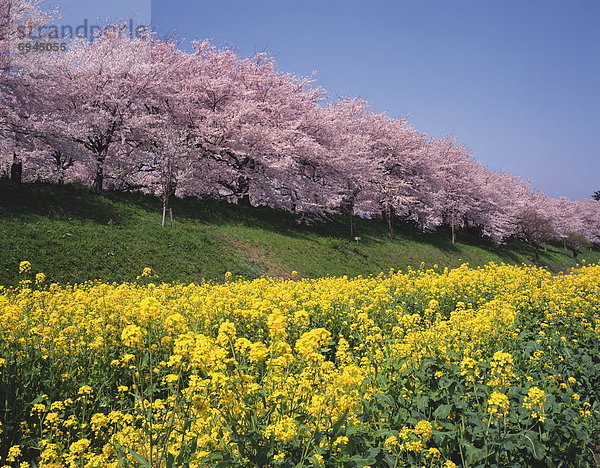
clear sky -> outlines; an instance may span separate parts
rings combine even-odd
[[[414,126],[434,137],[451,133],[472,150],[477,158],[490,168],[531,179],[535,187],[553,196],[587,197],[600,188],[600,0],[397,0],[111,0],[53,0],[60,7],[68,4],[70,22],[79,16],[128,17],[135,9],[144,19],[151,1],[151,20],[157,31],[188,40],[209,38],[219,45],[230,46],[244,56],[265,51],[275,56],[281,69],[301,75],[317,72],[318,83],[333,95],[360,96],[371,103],[375,111],[386,111],[392,116],[409,116]],[[103,13],[94,13],[102,4]]]

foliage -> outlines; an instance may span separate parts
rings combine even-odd
[[[585,237],[578,234],[570,232],[566,234],[564,242],[566,247],[572,252],[575,259],[581,252],[590,247],[590,244]]]
[[[537,258],[539,254],[539,249],[541,244],[550,240],[555,236],[552,223],[550,218],[531,208],[528,208],[521,213],[518,219],[518,226],[519,228],[518,235],[533,246]]]
[[[70,286],[48,284],[29,261],[19,263],[20,286],[0,291],[0,370],[2,433],[0,455],[14,466],[22,460],[34,461],[39,467],[182,466],[380,467],[591,466],[600,433],[600,366],[599,355],[600,265],[589,265],[556,277],[541,268],[489,264],[485,267],[395,272],[367,278],[267,279],[247,281],[226,273],[224,284],[156,284],[155,272],[148,268],[134,282],[119,284],[92,282]]]

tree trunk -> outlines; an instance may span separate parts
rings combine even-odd
[[[340,206],[340,211],[342,215],[347,215],[349,218],[350,235],[352,239],[355,237],[354,209],[354,197],[350,197],[349,199],[343,200]]]
[[[162,219],[161,226],[164,227],[165,225],[167,212],[169,209],[169,207],[170,189],[167,189],[163,195],[162,199],[163,203],[162,212]]]
[[[394,235],[393,224],[393,211],[391,206],[388,206],[387,212],[388,232],[390,239],[393,239]]]
[[[103,189],[104,176],[103,169],[103,165],[99,162],[96,167],[96,172],[94,180],[94,189],[97,191],[102,191]]]
[[[170,206],[170,201],[173,196],[175,196],[177,182],[170,178],[164,187],[163,192],[161,197],[163,203],[162,216],[162,220],[161,224],[164,228],[166,222],[167,212],[169,215],[172,228],[173,226],[173,214],[172,209]]]
[[[10,174],[10,178],[13,183],[20,184],[22,181],[22,161],[14,153],[13,160],[11,165]]]
[[[238,204],[245,206],[251,206],[250,198],[248,193],[243,194],[238,200]]]
[[[66,170],[73,165],[72,158],[70,157],[65,157],[61,151],[55,150],[52,153],[53,158],[56,165],[57,178],[57,182],[59,185],[63,185],[65,180],[66,174]]]
[[[538,263],[540,258],[540,249],[538,244],[534,242],[533,241],[532,246],[534,250],[534,258],[536,263]]]
[[[451,234],[452,244],[455,245],[456,241],[456,239],[455,224],[453,220],[451,223]]]
[[[96,161],[96,172],[94,180],[94,189],[97,191],[103,191],[104,175],[104,165],[107,155],[107,148],[101,152],[101,153],[97,154]]]
[[[62,165],[57,168],[58,176],[57,182],[59,185],[63,185],[64,183],[66,172],[66,170]]]
[[[250,195],[249,197],[250,182],[247,176],[243,175],[238,177],[237,182],[237,186],[238,204],[245,206],[251,206]]]

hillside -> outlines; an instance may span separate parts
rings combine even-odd
[[[2,181],[0,190],[0,284],[15,284],[18,261],[31,260],[35,271],[44,271],[51,281],[76,282],[92,279],[111,281],[131,281],[146,266],[152,267],[164,281],[198,282],[201,278],[221,279],[226,271],[249,277],[264,275],[288,276],[293,269],[306,277],[376,274],[391,268],[400,269],[421,264],[455,267],[465,262],[476,265],[492,262],[522,263],[531,261],[533,255],[526,244],[511,240],[507,245],[497,247],[473,233],[460,233],[456,245],[451,244],[448,232],[422,233],[408,225],[397,225],[395,239],[389,239],[384,223],[374,220],[357,220],[357,234],[362,238],[358,242],[349,238],[348,218],[334,217],[330,222],[309,226],[299,225],[294,215],[265,208],[251,208],[212,201],[176,200],[173,206],[175,222],[173,227],[160,227],[160,202],[151,196],[110,192],[96,193],[85,187],[36,184],[16,186]],[[539,262],[555,271],[576,265],[571,253],[556,245],[548,245]],[[589,262],[600,261],[600,251],[587,251],[579,257]],[[119,225],[108,225],[110,218],[118,220]]]

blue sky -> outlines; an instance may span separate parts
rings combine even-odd
[[[588,197],[600,186],[600,0],[555,0],[405,0],[395,1],[373,0],[151,0],[54,0],[64,12],[62,22],[74,22],[81,18],[135,18],[146,23],[151,10],[151,21],[160,33],[173,34],[185,41],[210,38],[217,44],[232,47],[244,56],[264,51],[273,55],[283,70],[302,75],[317,72],[318,83],[333,95],[359,96],[369,101],[376,111],[386,111],[393,116],[408,116],[415,127],[433,136],[451,133],[472,150],[477,158],[490,168],[531,179],[535,187],[553,196]]]

